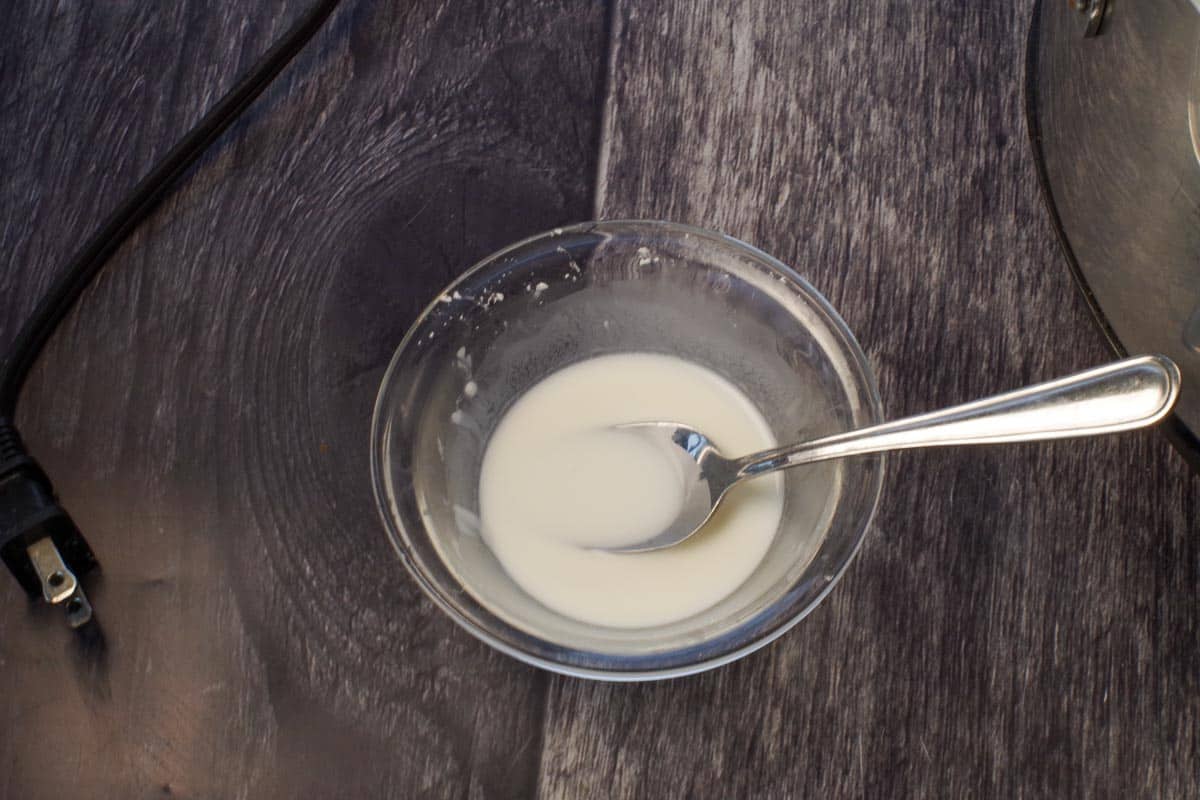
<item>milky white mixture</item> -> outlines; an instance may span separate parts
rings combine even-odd
[[[712,371],[671,356],[633,353],[596,357],[553,373],[518,399],[500,422],[485,450],[479,482],[483,537],[512,578],[533,597],[554,610],[584,622],[622,628],[654,626],[680,620],[712,606],[735,590],[757,567],[777,530],[783,507],[782,476],[765,476],[735,487],[703,530],[682,545],[654,552],[615,555],[592,548],[642,541],[665,528],[682,504],[682,474],[670,455],[640,437],[610,429],[621,423],[657,420],[680,421],[705,432],[723,453],[733,456],[777,446],[762,415],[738,389]]]

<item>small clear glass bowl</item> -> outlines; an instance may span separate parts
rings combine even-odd
[[[567,365],[605,353],[646,352],[674,355],[711,369],[738,386],[761,411],[781,444],[879,423],[881,402],[864,354],[843,321],[809,284],[776,259],[728,236],[671,223],[614,221],[584,224],[555,230],[512,245],[477,264],[432,301],[401,342],[384,377],[373,416],[371,461],[373,485],[383,521],[401,560],[431,599],[471,634],[513,657],[559,673],[611,680],[641,680],[686,675],[727,663],[768,643],[802,619],[831,589],[857,550],[877,504],[885,464],[882,455],[838,460],[787,471],[784,513],[774,541],[756,571],[736,591],[708,610],[672,624],[636,629],[608,628],[573,620],[542,605],[511,580],[479,534],[478,483],[481,460],[489,435],[512,402],[540,380]]]

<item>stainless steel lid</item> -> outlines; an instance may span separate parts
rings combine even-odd
[[[1132,3],[1109,0],[1040,0],[1034,14],[1028,50],[1026,102],[1031,136],[1048,204],[1077,278],[1115,350],[1122,353],[1162,353],[1177,361],[1183,375],[1183,389],[1170,432],[1193,466],[1200,470],[1200,150],[1196,145],[1200,124],[1200,79],[1197,56],[1200,39],[1200,13],[1189,0]]]

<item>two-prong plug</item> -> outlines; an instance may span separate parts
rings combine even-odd
[[[15,428],[9,420],[0,417],[0,558],[32,599],[42,598],[50,604],[64,605],[68,622],[75,629],[91,620],[92,610],[79,579],[96,566],[97,562],[88,544],[65,510],[59,505],[50,482],[41,468],[27,453]]]

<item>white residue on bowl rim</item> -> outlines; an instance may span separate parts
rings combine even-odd
[[[570,251],[561,246],[557,246],[555,251],[565,256],[566,256],[571,271],[577,273],[581,273],[582,269],[581,268]]]
[[[636,250],[637,264],[640,267],[648,266],[654,263],[659,263],[661,259],[657,256],[653,254],[651,250],[645,246],[641,246]]]
[[[465,346],[461,346],[456,352],[455,363],[458,368],[469,374],[470,374],[472,366],[472,358],[467,352]]]
[[[505,297],[504,292],[491,292],[477,303],[485,309],[491,306],[504,301]]]

